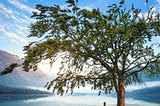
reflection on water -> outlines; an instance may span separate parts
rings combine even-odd
[[[112,97],[107,97],[94,95],[90,96],[91,95],[87,95],[83,96],[61,96],[63,97],[58,96],[54,96],[46,97],[35,99],[26,100],[22,100],[8,101],[0,102],[0,106],[103,106],[103,104],[104,100],[107,104],[107,106],[116,106],[116,98]],[[137,100],[131,99],[126,99],[126,102],[127,106],[159,106],[159,104],[153,103],[149,103]]]
[[[107,106],[116,106],[116,94],[114,93],[105,95],[97,96],[97,94],[91,93],[93,94],[85,93],[76,93],[71,96],[71,95],[60,96],[44,94],[36,94],[38,95],[32,94],[9,94],[0,94],[0,106],[103,106],[103,102],[107,102]],[[149,85],[147,88],[143,89],[136,89],[132,87],[127,88],[126,97],[126,106],[160,106],[160,81],[149,84],[148,82],[148,86]]]

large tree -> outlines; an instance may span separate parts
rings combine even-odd
[[[117,94],[117,106],[125,106],[125,86],[129,85],[134,82],[142,83],[142,75],[150,76],[154,76],[157,72],[159,67],[160,59],[160,53],[155,53],[153,48],[155,41],[153,43],[152,38],[155,36],[160,36],[160,24],[159,15],[149,11],[147,16],[143,16],[140,10],[135,8],[133,4],[130,9],[125,8],[123,0],[118,4],[114,4],[108,7],[106,13],[101,12],[98,8],[90,10],[79,8],[77,4],[77,0],[66,0],[67,7],[63,8],[58,5],[48,7],[48,6],[37,5],[36,8],[40,12],[34,12],[32,18],[36,19],[35,23],[31,24],[30,29],[30,35],[27,37],[36,37],[40,39],[24,47],[24,50],[26,55],[24,58],[23,67],[25,71],[29,71],[30,69],[37,70],[37,64],[43,60],[50,59],[51,64],[56,61],[58,57],[63,58],[62,63],[61,69],[56,78],[51,81],[47,83],[46,87],[49,89],[53,87],[53,91],[61,95],[65,92],[69,91],[72,93],[75,87],[83,87],[90,84],[93,90],[98,90],[103,93],[108,93],[115,90]]]

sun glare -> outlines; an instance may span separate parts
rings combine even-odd
[[[61,68],[61,61],[59,58],[56,62],[55,61],[51,67],[50,62],[50,60],[42,60],[38,65],[38,69],[39,69],[45,74],[52,75],[56,76],[56,75],[59,71],[60,66]]]

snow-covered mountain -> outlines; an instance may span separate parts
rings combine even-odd
[[[25,72],[21,70],[23,69],[19,67],[20,68],[17,68],[11,73],[1,76],[0,77],[0,85],[10,86],[21,87],[43,87],[47,81],[47,80],[42,71],[41,70]],[[0,71],[1,71],[6,67],[10,65],[12,63],[20,63],[23,61],[16,55],[14,55],[4,51],[0,50]]]

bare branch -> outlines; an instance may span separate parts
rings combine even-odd
[[[135,67],[128,69],[131,65],[132,65],[137,61],[143,57],[148,56],[146,55],[138,57],[137,58],[130,63],[129,63],[128,67],[125,68],[125,70],[129,70],[135,68]]]
[[[142,71],[148,67],[149,63],[149,61],[145,66],[138,70],[135,70],[127,75],[126,77],[128,77],[134,74]]]

